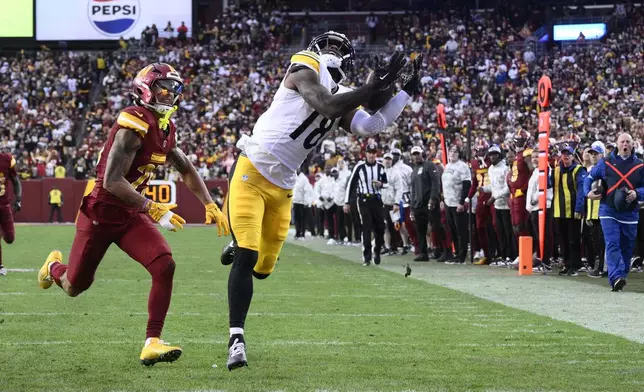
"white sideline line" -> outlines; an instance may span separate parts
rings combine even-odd
[[[254,294],[254,298],[271,298],[275,297],[280,298],[316,298],[320,299],[325,298],[354,298],[385,299],[404,300],[415,301],[415,300],[402,295],[365,295],[357,294],[353,295],[349,294],[345,295],[326,295],[322,294],[318,295],[305,294],[273,293],[262,293],[260,294]],[[172,297],[217,297],[226,298],[228,294],[224,292],[220,293],[186,293],[173,293]],[[0,293],[0,295],[35,295],[33,296],[49,295],[49,293],[44,291],[34,291],[32,292],[14,292]],[[129,296],[130,297],[146,297],[150,294],[147,292],[142,292],[138,293],[120,293],[119,297]],[[476,307],[458,307],[450,306],[449,309],[473,309]]]
[[[34,272],[38,271],[37,269],[21,268],[7,268],[6,270],[9,272]]]
[[[253,345],[262,346],[293,346],[297,345],[316,346],[350,346],[354,345],[367,346],[417,346],[417,343],[407,342],[365,342],[343,341],[337,341],[333,340],[329,341],[297,340],[278,340],[274,341],[263,341],[253,342]],[[142,341],[125,340],[113,341],[80,341],[64,340],[62,341],[28,341],[6,342],[0,342],[0,346],[12,346],[67,345],[133,345],[142,344]],[[172,343],[180,344],[227,344],[229,340],[217,339],[186,339],[184,340],[178,340]]]
[[[277,340],[275,341],[263,341],[254,342],[253,345],[276,346],[309,345],[310,346],[346,346],[355,345],[378,346],[417,346],[417,343],[409,342],[360,342],[331,340],[327,341],[301,340]],[[445,346],[464,347],[479,347],[483,348],[487,347],[492,348],[505,347],[530,348],[560,346],[574,347],[578,346],[585,347],[603,347],[612,346],[611,344],[595,343],[585,343],[570,345],[559,342],[542,342],[533,344],[527,343],[487,343],[455,344],[453,345],[446,343]],[[83,341],[64,340],[60,341],[29,341],[7,342],[0,342],[0,346],[62,345],[88,345],[92,344],[111,345],[130,345],[141,344],[141,341],[127,340]],[[173,343],[180,344],[227,344],[229,340],[215,339],[179,339],[173,339]],[[615,352],[593,352],[592,355],[620,355],[623,353]]]
[[[281,317],[285,316],[292,317],[355,317],[359,318],[363,317],[367,318],[372,317],[376,318],[381,317],[385,318],[390,317],[419,317],[422,315],[416,314],[386,314],[363,313],[296,313],[262,312],[252,313],[251,311],[250,316]],[[127,315],[148,316],[147,312],[116,312],[112,313],[98,312],[0,312],[0,316],[102,316]],[[189,312],[174,313],[168,312],[168,316],[212,316],[213,313]]]
[[[596,343],[589,343],[567,344],[563,342],[538,342],[534,343],[463,343],[454,345],[457,347],[523,347],[528,348],[545,347],[558,346],[575,347],[579,346],[588,347],[600,347],[613,346],[612,344]]]

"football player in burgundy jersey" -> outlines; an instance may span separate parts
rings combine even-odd
[[[9,153],[3,153],[0,153],[0,229],[2,237],[7,244],[12,244],[15,238],[15,233],[13,215],[13,211],[19,211],[21,207],[22,188],[15,169],[16,161]],[[11,203],[7,189],[7,181],[11,181],[13,186],[14,198],[13,207]],[[0,246],[0,276],[6,275],[7,271],[4,267],[2,257],[2,252]]]
[[[90,194],[83,199],[76,226],[76,233],[67,264],[63,264],[63,256],[59,250],[52,251],[38,274],[39,286],[47,290],[54,282],[73,298],[88,289],[94,280],[94,274],[106,251],[113,243],[148,270],[152,278],[152,285],[148,303],[148,319],[145,344],[140,357],[141,363],[147,366],[160,362],[173,362],[182,354],[181,348],[168,345],[159,338],[170,303],[175,265],[169,245],[154,225],[154,221],[173,232],[183,227],[184,219],[171,211],[177,205],[164,205],[145,198],[143,194],[155,168],[168,162],[180,172],[186,185],[205,206],[207,224],[216,222],[220,235],[229,233],[228,221],[213,201],[203,181],[185,155],[176,145],[176,128],[170,118],[182,96],[183,82],[177,71],[170,64],[154,63],[141,70],[134,79],[134,105],[121,111],[109,134],[98,160],[96,185]]]
[[[510,190],[510,204],[511,220],[514,232],[517,239],[521,236],[525,236],[529,235],[528,228],[528,223],[529,215],[526,209],[526,196],[529,179],[533,169],[531,159],[533,149],[531,148],[532,138],[530,134],[524,130],[519,130],[516,134],[514,140],[514,146],[516,153],[516,157],[513,161],[510,169],[508,183]]]
[[[483,256],[474,263],[480,265],[489,264],[492,256],[490,252],[488,238],[488,225],[491,221],[495,213],[493,205],[488,205],[487,201],[491,198],[491,193],[486,193],[479,190],[483,187],[490,185],[490,179],[488,173],[488,169],[490,165],[490,160],[486,157],[489,145],[485,139],[480,139],[475,142],[474,148],[476,155],[470,162],[472,174],[472,182],[466,202],[469,204],[471,199],[476,195],[478,195],[477,203],[475,211],[475,218],[476,235],[478,239],[478,243],[483,252]]]

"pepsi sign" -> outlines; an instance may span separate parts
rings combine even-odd
[[[138,39],[146,27],[151,27],[154,23],[161,31],[169,21],[176,30],[183,21],[188,29],[188,37],[192,34],[193,0],[39,0],[35,0],[36,22],[35,28],[37,40],[45,41],[76,40],[117,40],[121,37],[128,39],[133,37]],[[24,2],[33,0],[9,0],[16,2]],[[163,30],[159,34],[163,36]]]
[[[135,24],[140,14],[140,5],[138,0],[89,0],[88,5],[88,17],[93,26],[101,33],[112,36],[120,36],[128,32]]]

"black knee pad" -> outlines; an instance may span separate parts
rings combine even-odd
[[[262,274],[255,271],[252,272],[252,273],[255,278],[259,280],[262,280],[267,278],[271,275],[269,274]]]

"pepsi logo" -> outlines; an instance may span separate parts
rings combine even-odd
[[[120,36],[129,31],[134,25],[138,19],[140,14],[140,5],[138,0],[88,0],[88,17],[93,26],[102,34],[110,36]]]

